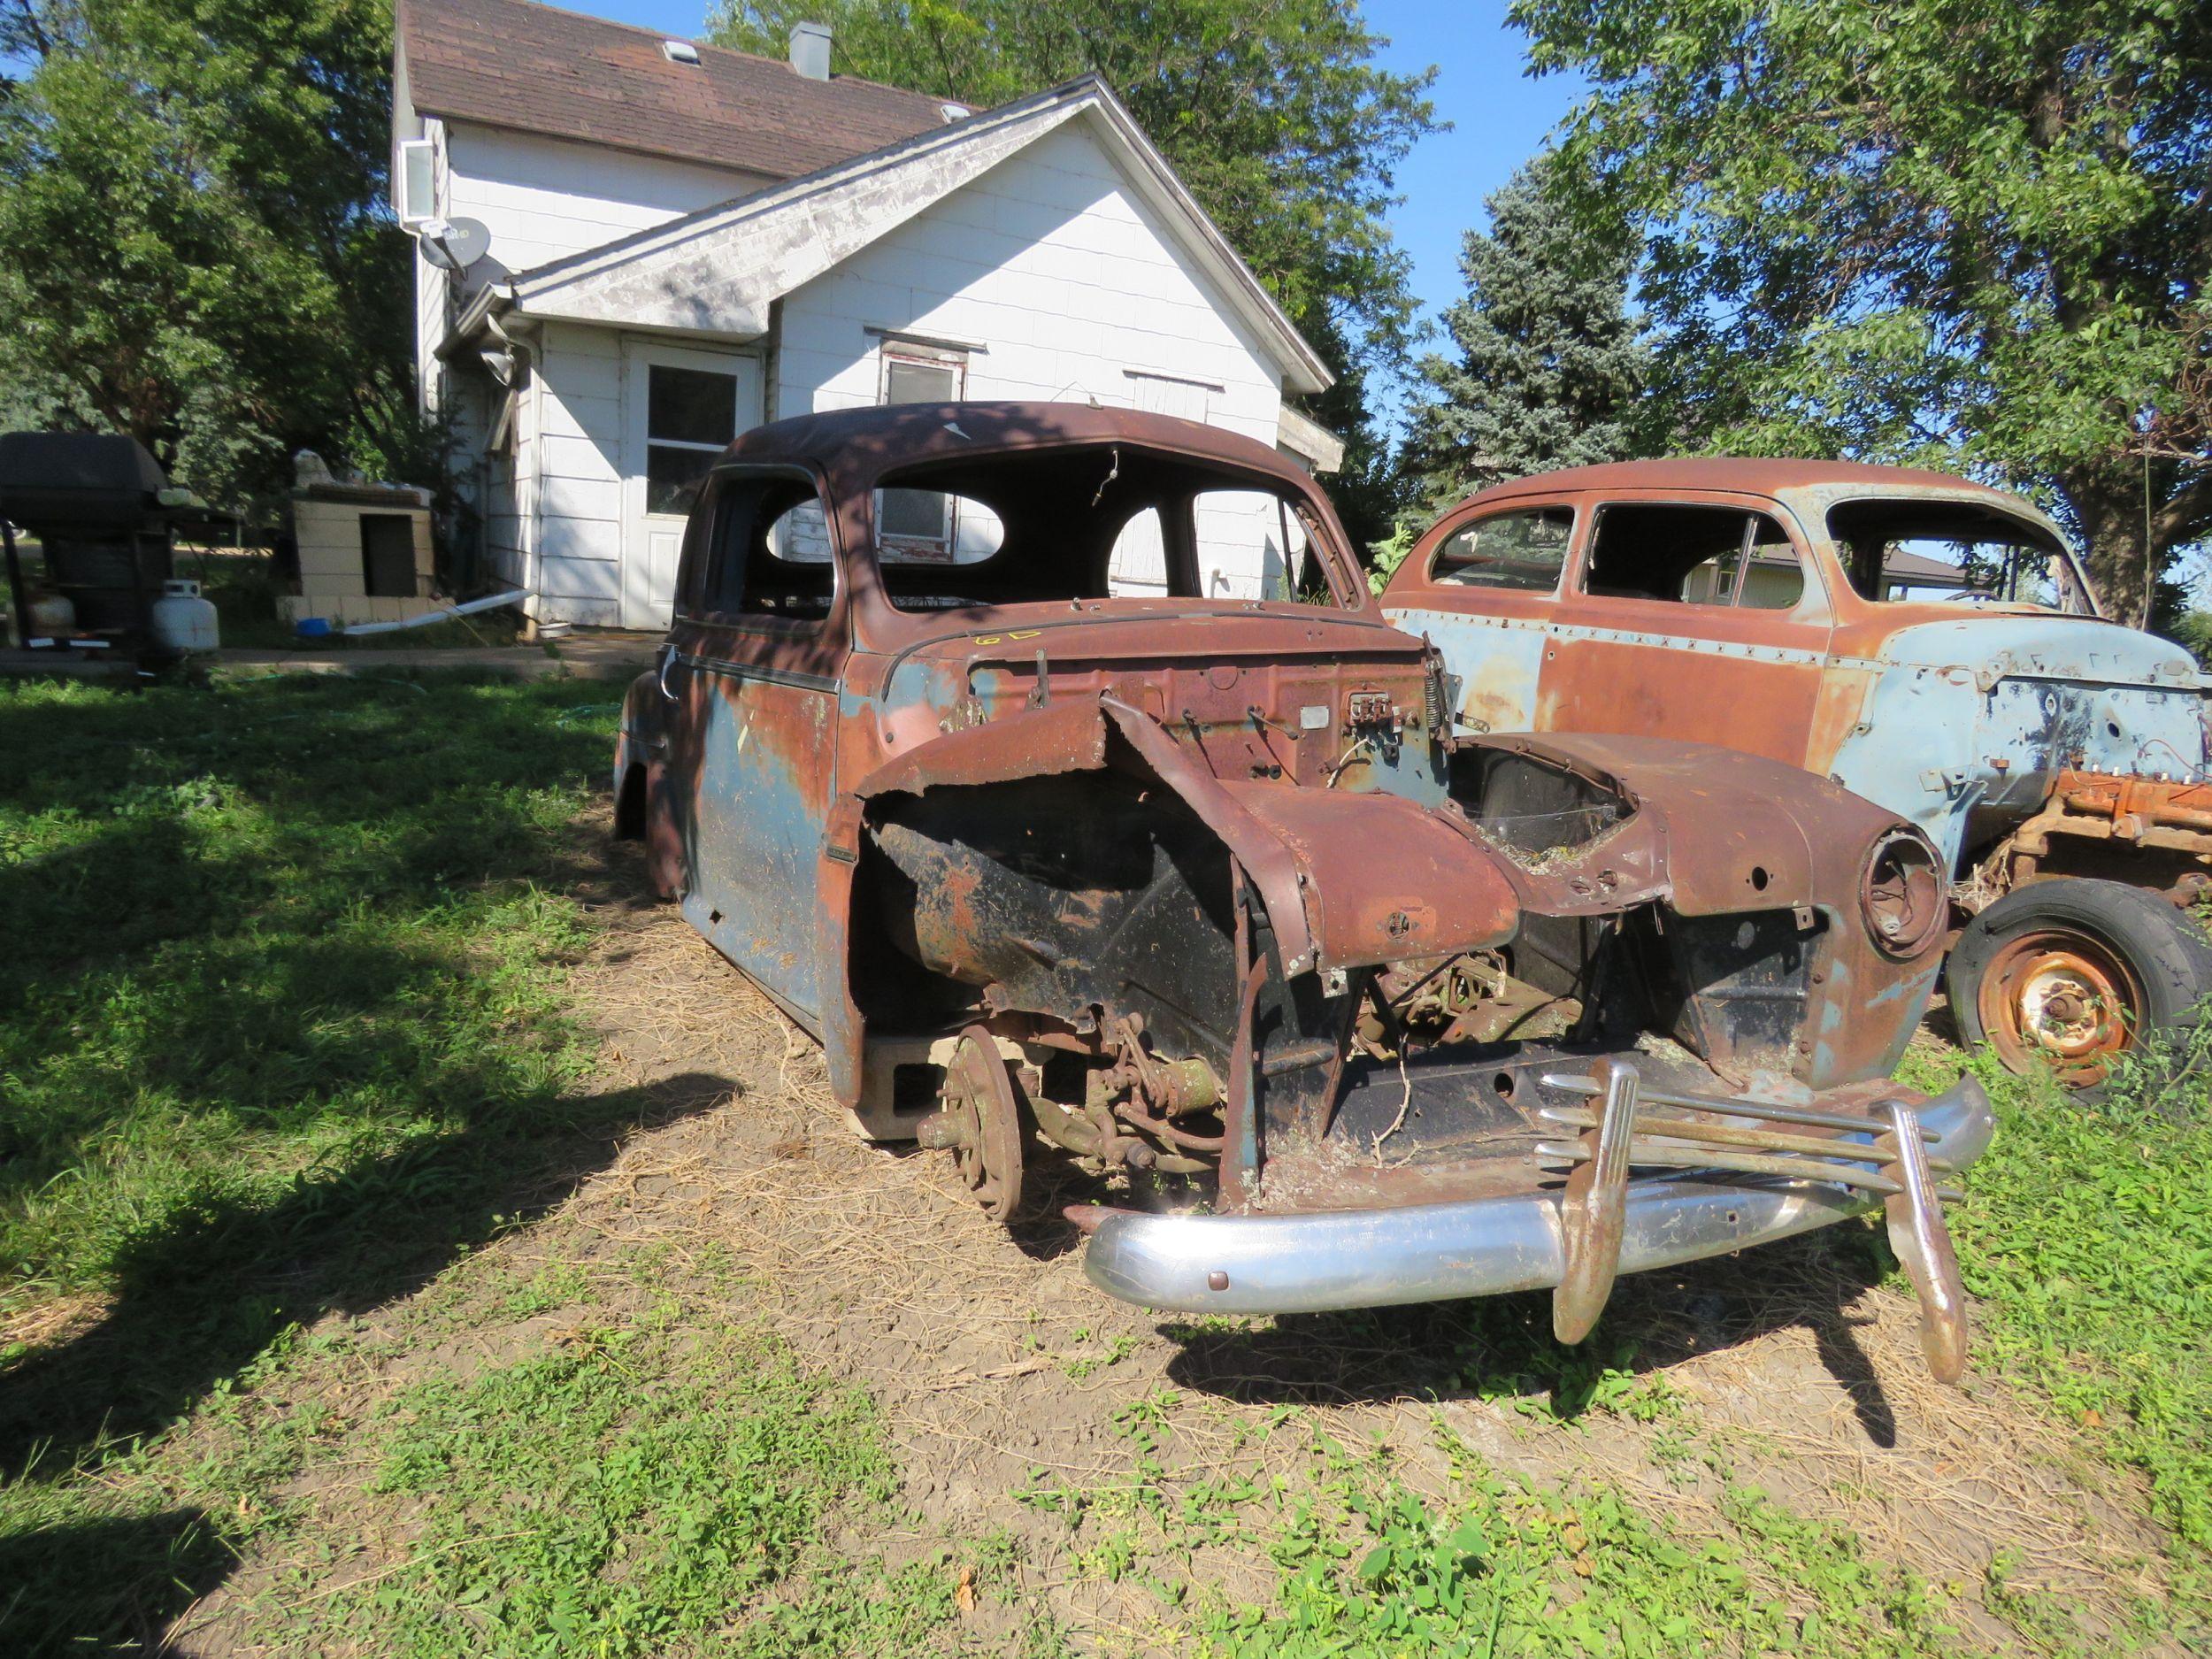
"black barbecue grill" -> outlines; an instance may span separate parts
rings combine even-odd
[[[0,535],[4,535],[12,608],[26,648],[67,653],[96,653],[136,658],[163,656],[152,627],[153,608],[173,569],[171,516],[160,499],[169,482],[156,458],[128,435],[29,432],[0,434]],[[70,600],[76,612],[69,633],[42,638],[30,627],[19,553],[9,524],[21,527],[42,543],[48,585]]]

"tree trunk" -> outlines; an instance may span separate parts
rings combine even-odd
[[[2061,475],[2060,485],[2074,511],[2086,542],[2084,563],[2099,605],[2108,618],[2137,628],[2147,626],[2151,596],[2148,569],[2153,552],[2147,540],[2141,475],[2129,477],[2126,469],[2095,470],[2077,467]]]

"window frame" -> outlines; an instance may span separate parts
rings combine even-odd
[[[1822,622],[1829,617],[1826,581],[1816,549],[1793,517],[1779,502],[1763,498],[1698,499],[1675,495],[1650,496],[1628,495],[1591,500],[1583,504],[1587,513],[1574,558],[1571,585],[1562,589],[1564,596],[1577,603],[1624,603],[1666,607],[1669,611],[1745,615]],[[1608,509],[1674,509],[1736,514],[1745,520],[1745,529],[1738,545],[1735,592],[1726,603],[1593,591],[1589,582],[1603,529],[1604,515]],[[1751,522],[1762,517],[1774,525],[1797,560],[1802,582],[1797,598],[1790,606],[1777,608],[1740,604]]]
[[[1548,500],[1537,502],[1500,503],[1489,511],[1471,515],[1449,528],[1431,550],[1420,579],[1428,588],[1489,595],[1517,594],[1533,599],[1558,599],[1568,595],[1567,579],[1570,572],[1578,568],[1578,548],[1588,521],[1584,504],[1576,501]],[[1564,511],[1569,516],[1566,539],[1563,546],[1558,573],[1548,589],[1453,581],[1438,572],[1438,566],[1453,541],[1466,532],[1504,518]]]
[[[947,370],[952,377],[951,395],[943,401],[955,403],[964,400],[970,354],[965,350],[933,342],[886,334],[879,343],[878,406],[891,406],[891,379],[895,365]],[[883,488],[871,492],[870,533],[879,558],[887,548],[919,562],[954,565],[957,545],[958,518],[954,495],[944,491],[941,533],[935,537],[903,534],[887,538],[882,524]]]
[[[440,218],[437,209],[437,147],[434,138],[403,140],[397,143],[393,189],[395,217],[403,227],[411,227],[429,223]],[[425,159],[427,173],[425,182],[429,200],[425,203],[414,203],[410,185],[411,160],[419,155]]]
[[[672,599],[672,614],[675,621],[727,632],[762,634],[781,638],[802,637],[826,632],[843,616],[849,588],[842,539],[825,476],[812,468],[794,463],[739,462],[713,468],[702,482],[700,497],[688,518]],[[754,479],[804,481],[823,512],[828,538],[832,593],[823,616],[816,618],[787,617],[772,611],[711,611],[706,605],[726,494],[732,482]]]
[[[652,507],[653,481],[650,469],[653,451],[657,447],[718,457],[728,449],[730,442],[744,430],[740,416],[739,404],[742,376],[739,371],[702,367],[692,364],[655,362],[648,359],[642,363],[646,374],[641,478],[644,491],[643,511],[646,517],[670,518],[677,514]],[[730,381],[732,440],[716,443],[654,437],[652,428],[652,376],[662,372],[717,376]],[[713,472],[711,464],[698,481],[698,491],[703,492]],[[687,506],[683,511],[687,518],[693,508]]]

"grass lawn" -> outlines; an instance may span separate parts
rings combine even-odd
[[[213,689],[0,688],[0,1653],[154,1651],[168,1624],[229,1580],[254,1586],[211,1637],[218,1652],[801,1655],[1176,1649],[1218,1655],[2080,1653],[2206,1640],[2212,1480],[2212,1055],[2172,1087],[2124,1087],[2094,1110],[1993,1074],[2005,1128],[1955,1222],[1977,1311],[1976,1370],[2112,1471],[2116,1503],[2140,1479],[2165,1539],[2158,1572],[2093,1629],[2007,1556],[1980,1586],[1942,1585],[1744,1476],[1745,1445],[1603,1327],[1582,1351],[1549,1342],[1540,1298],[1393,1312],[1333,1325],[1340,1338],[1425,1356],[1434,1379],[1390,1402],[1430,1453],[1299,1404],[1243,1408],[1127,1379],[1136,1348],[1264,1347],[1272,1322],[1101,1339],[1014,1367],[1106,1402],[1109,1480],[1047,1462],[957,1523],[932,1515],[905,1483],[883,1403],[797,1351],[753,1271],[697,1228],[647,1248],[611,1243],[564,1211],[656,1107],[597,1073],[569,973],[595,937],[581,904],[605,871],[580,823],[610,752],[608,686],[389,675],[231,681]],[[1073,1629],[1030,1586],[1127,1586],[1152,1609],[1141,1628]],[[1624,1483],[1578,1458],[1601,1423],[1624,1425],[1647,1466]],[[376,1517],[373,1538],[336,1536],[312,1517],[338,1491]],[[1887,1271],[1869,1226],[1811,1247]],[[1964,1057],[1916,1049],[1916,1081],[1939,1085]],[[1708,1495],[1694,1523],[1667,1492]]]

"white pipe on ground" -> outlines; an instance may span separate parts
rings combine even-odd
[[[342,635],[354,636],[400,631],[518,603],[529,596],[526,590],[517,589],[503,594],[442,609],[403,620],[378,622],[352,625],[338,630]]]

